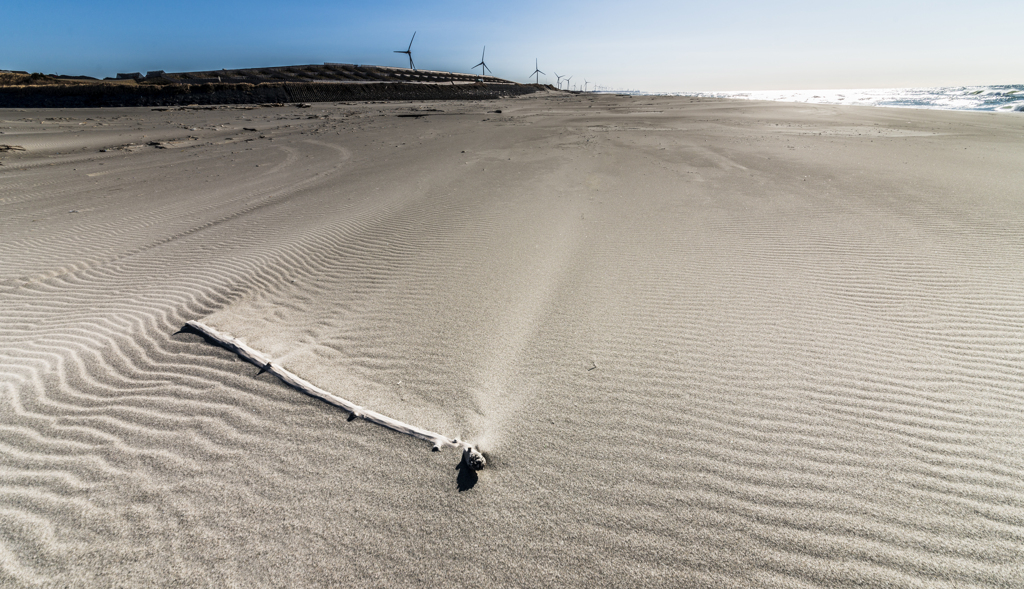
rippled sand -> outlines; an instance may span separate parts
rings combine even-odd
[[[0,586],[312,586],[1021,587],[1024,572],[1024,116],[704,100],[550,95],[489,102],[350,104],[197,110],[0,110],[0,144],[26,148],[0,153]],[[339,396],[414,425],[480,443],[491,463],[477,478],[457,469],[459,454],[357,419],[294,390],[181,327],[196,319],[243,339],[301,377]]]

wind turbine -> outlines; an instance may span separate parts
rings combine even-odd
[[[587,91],[587,85],[589,82],[585,79],[584,93],[585,92]]]
[[[409,59],[410,69],[416,70],[411,53],[411,47],[416,34],[415,30],[411,39],[407,50],[403,51],[393,51],[397,53],[407,54]]]
[[[484,45],[482,54],[481,61],[470,69],[474,69],[477,67],[482,67],[482,76],[486,75],[486,72],[491,70],[486,66],[484,59],[486,48]]]
[[[546,73],[539,70],[539,67],[537,63],[537,59],[535,57],[535,71],[529,75],[535,75],[536,77],[536,84],[539,84],[539,75],[541,74],[545,74],[546,76]]]
[[[556,71],[554,74],[555,75],[557,80],[556,81],[557,88],[560,89],[560,81],[563,76],[559,76]]]
[[[573,76],[570,76],[566,78],[567,80],[567,90],[569,90],[569,82],[571,81],[572,77]]]

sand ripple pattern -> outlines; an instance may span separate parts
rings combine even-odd
[[[292,213],[274,210],[282,201],[326,182],[349,158],[345,149],[308,141],[265,151],[267,172],[232,170],[230,152],[213,152],[213,162],[196,162],[196,154],[153,155],[104,177],[112,180],[82,189],[81,182],[54,182],[31,167],[3,192],[26,195],[6,201],[1,253],[5,260],[0,279],[4,320],[0,332],[0,393],[4,405],[0,441],[3,530],[0,573],[8,582],[33,584],[49,578],[39,570],[66,570],[70,558],[83,558],[106,537],[145,537],[173,524],[173,516],[156,508],[170,478],[197,476],[209,465],[233,459],[261,425],[245,398],[255,386],[250,377],[224,371],[225,357],[212,362],[207,351],[171,338],[186,319],[203,316],[247,290],[278,279],[272,256],[251,245],[258,241],[273,249],[273,228]],[[239,177],[211,193],[193,186],[125,187],[121,176],[153,174],[157,183],[171,170],[203,172],[204,165]],[[121,205],[102,204],[112,190],[138,192]],[[49,221],[52,231],[34,232],[34,220]],[[299,157],[319,158],[315,166],[297,166]],[[234,238],[216,232],[222,226],[236,226]],[[179,256],[204,262],[200,265],[181,265]],[[68,203],[88,203],[72,214],[66,209]],[[262,402],[273,407],[273,394]]]
[[[669,102],[602,110],[602,98],[558,98],[502,103],[505,119],[483,117],[475,105],[442,105],[451,117],[395,118],[409,105],[376,105],[372,117],[340,125],[368,107],[330,106],[260,115],[286,131],[266,141],[28,163],[0,179],[0,586],[323,586],[1018,587],[1024,584],[1024,255],[1021,211],[981,163],[948,171],[885,164],[950,151],[955,132],[893,135],[884,156],[857,134],[795,134],[764,141],[762,118],[802,115],[826,132],[833,107],[696,105],[687,110]],[[231,333],[316,385],[402,421],[481,442],[491,465],[470,490],[449,456],[305,397],[179,328],[194,318]],[[879,122],[860,112],[834,124],[845,129]],[[920,126],[952,113],[916,113]],[[210,113],[210,126],[242,115]]]

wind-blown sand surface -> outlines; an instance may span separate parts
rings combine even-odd
[[[1024,116],[672,98],[550,95],[492,101],[153,111],[142,109],[0,111],[0,144],[25,147],[0,155],[0,586],[311,586],[1022,587],[1024,571]],[[294,390],[181,327],[191,319],[232,334],[317,386],[393,418],[481,444],[491,462],[478,478],[457,469],[459,454],[357,419]]]

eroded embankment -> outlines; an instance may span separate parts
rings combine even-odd
[[[14,86],[0,87],[0,108],[64,108],[230,104],[383,100],[468,100],[491,99],[534,93],[538,87],[531,85],[450,85],[391,83],[369,84],[282,83],[250,84],[237,84],[128,85],[116,84]]]

